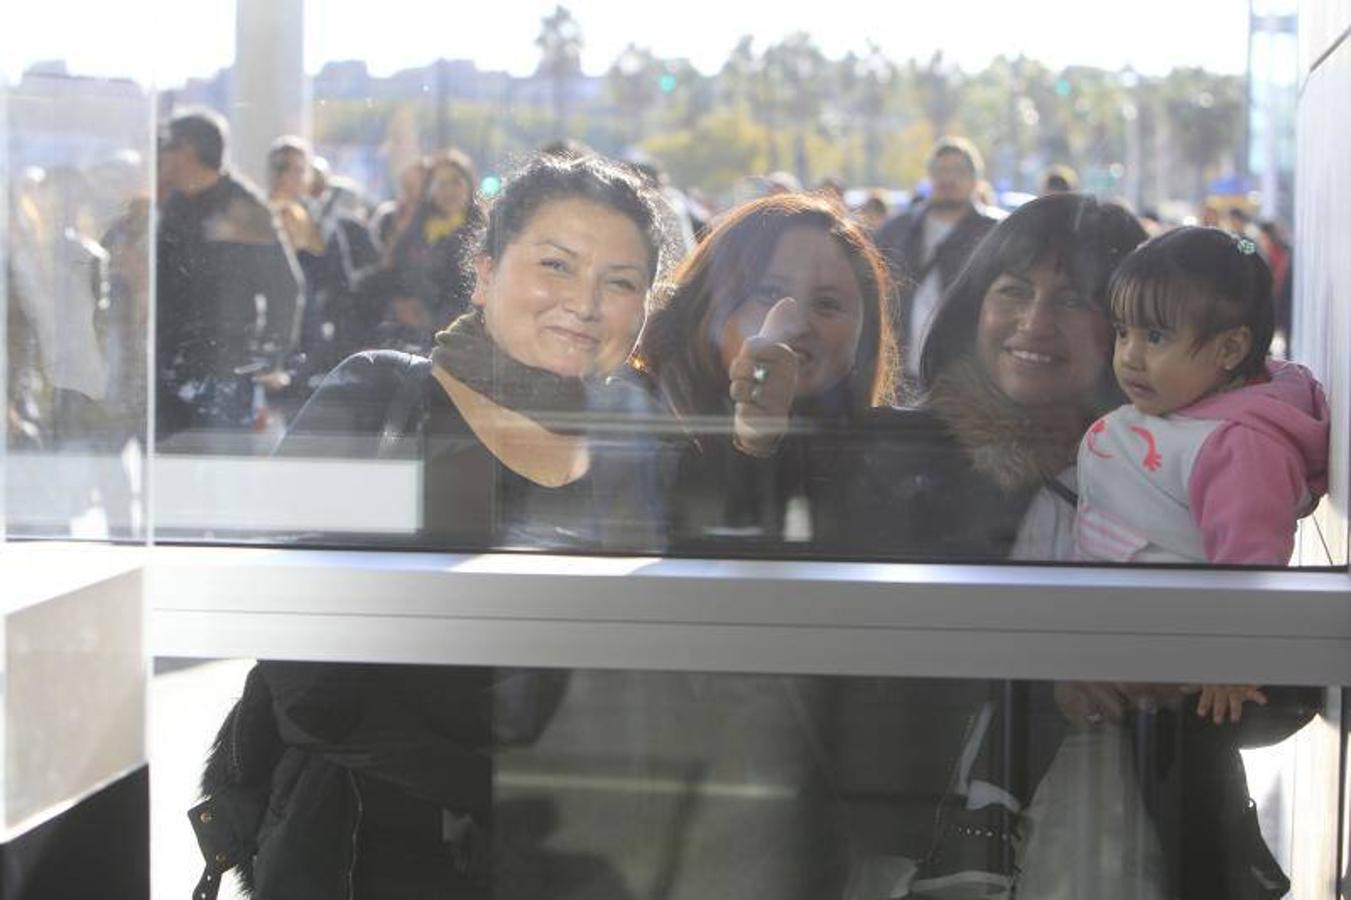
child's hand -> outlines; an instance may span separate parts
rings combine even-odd
[[[1254,702],[1260,705],[1266,705],[1267,697],[1257,685],[1213,684],[1184,688],[1185,693],[1199,692],[1196,714],[1202,718],[1210,717],[1215,724],[1223,724],[1227,721],[1237,723],[1241,720],[1243,703]]]

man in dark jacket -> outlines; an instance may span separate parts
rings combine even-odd
[[[157,287],[157,434],[160,440],[189,429],[253,430],[255,387],[275,393],[290,383],[285,368],[296,347],[302,303],[299,268],[268,207],[253,188],[224,167],[226,131],[224,121],[210,111],[180,113],[170,122],[160,147],[158,176],[165,196],[158,234]]]
[[[891,323],[902,355],[901,397],[912,397],[918,380],[918,365],[923,344],[946,289],[950,286],[978,243],[996,222],[976,202],[976,191],[984,166],[978,150],[965,138],[947,137],[937,142],[926,164],[932,190],[927,200],[895,216],[877,234],[878,247],[887,257],[899,287]]]

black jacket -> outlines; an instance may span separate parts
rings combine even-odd
[[[885,223],[877,233],[876,244],[887,259],[897,286],[896,301],[892,308],[893,333],[899,347],[907,347],[912,306],[916,292],[932,269],[938,272],[941,285],[945,291],[951,285],[977,245],[998,221],[974,206],[954,226],[945,239],[939,244],[930,260],[924,260],[924,223],[930,207],[926,203],[902,212]]]
[[[1008,790],[1026,806],[1058,749],[1065,726],[1048,683],[949,679],[913,680],[849,678],[833,682],[831,735],[838,750],[833,778],[842,793],[887,797],[901,813],[892,825],[899,852],[922,856],[933,839],[934,813],[947,792],[973,715],[987,702],[996,715],[970,774]],[[929,561],[1006,561],[1029,503],[1040,486],[1037,473],[1054,454],[1007,435],[997,415],[972,391],[959,411],[960,392],[937,392],[937,402],[923,409],[876,410],[870,426],[876,433],[859,459],[850,507],[863,523],[888,522],[887,528],[863,528],[853,537],[868,555]],[[1240,748],[1263,746],[1285,739],[1309,721],[1322,706],[1318,689],[1268,687],[1268,706],[1245,708],[1242,725],[1216,725],[1194,715],[1195,697],[1175,710],[1131,713],[1126,720],[1143,800],[1160,837],[1169,883],[1179,896],[1266,899],[1283,895],[1288,884],[1264,845],[1249,799]],[[923,723],[923,739],[914,739],[916,723]],[[891,747],[886,754],[868,750],[880,745]]]
[[[374,297],[362,288],[379,265],[379,256],[364,225],[353,217],[330,212],[327,218],[319,218],[325,243],[322,256],[299,250],[296,255],[305,279],[305,302],[299,346],[304,356],[298,367],[298,382],[289,400],[299,406],[322,381],[323,377],[350,354],[376,346],[376,329],[383,314],[386,297]]]
[[[949,423],[931,408],[874,409],[865,424],[870,437],[862,444],[847,487],[853,520],[861,524],[850,534],[860,557],[932,563],[953,562],[1001,562],[1009,558],[1023,515],[1041,483],[1033,480],[1007,486],[968,455]]]
[[[551,718],[565,691],[567,673],[518,669],[262,661],[250,675],[244,695],[221,728],[203,779],[204,802],[189,812],[208,866],[195,896],[210,898],[223,871],[235,865],[261,898],[482,896],[487,892],[486,832],[492,821],[492,750],[535,741]],[[278,453],[370,458],[416,452],[428,430],[456,430],[451,411],[434,407],[444,395],[432,377],[429,360],[391,352],[358,353],[334,371],[302,411]],[[605,469],[614,453],[594,453],[591,480],[626,484],[596,497],[603,501],[634,495],[629,479]],[[479,521],[484,541],[491,545],[508,514]],[[465,426],[463,453],[473,454],[477,443]],[[577,515],[594,520],[590,504],[582,504]],[[469,465],[462,454],[451,461]]]
[[[434,330],[442,328],[468,309],[473,283],[471,259],[476,232],[470,224],[463,225],[441,238],[429,243],[422,232],[429,214],[424,209],[400,238],[393,251],[393,268],[401,274],[401,289],[423,301],[430,314]]]
[[[223,424],[212,420],[212,413],[181,398],[183,387],[207,379],[228,380],[252,368],[263,369],[286,364],[298,344],[302,303],[300,270],[267,205],[251,188],[227,173],[212,186],[195,195],[173,194],[164,206],[158,233],[156,340],[160,430],[163,435],[187,428]]]

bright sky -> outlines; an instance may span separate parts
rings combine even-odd
[[[754,34],[758,48],[792,32],[806,29],[831,57],[864,50],[870,37],[893,59],[925,58],[938,48],[967,70],[983,67],[994,55],[1023,53],[1056,67],[1079,63],[1114,69],[1128,64],[1145,73],[1160,74],[1177,65],[1201,65],[1213,71],[1239,73],[1245,68],[1248,0],[860,0],[832,0],[810,4],[693,0],[644,4],[630,0],[571,0],[565,3],[580,23],[584,38],[583,69],[601,74],[629,41],[649,47],[661,56],[685,56],[706,73],[716,69],[742,34]],[[230,63],[235,51],[234,2],[220,0],[6,0],[24,11],[0,29],[0,72],[12,80],[34,61],[65,58],[73,74],[121,75],[172,86],[190,75],[208,75]],[[527,74],[535,69],[539,20],[555,6],[555,0],[304,0],[307,8],[306,65],[312,72],[329,60],[362,58],[378,76],[440,58],[473,58],[481,67]]]

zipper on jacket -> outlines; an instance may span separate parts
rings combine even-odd
[[[355,900],[355,869],[357,862],[357,853],[358,835],[364,812],[361,794],[354,773],[348,770],[347,774],[356,803],[356,814],[350,839],[351,851],[349,869],[347,874],[348,890],[348,900]]]
[[[231,780],[237,782],[242,781],[242,766],[239,756],[239,722],[241,711],[237,705],[231,714],[229,745],[229,756],[231,772]]]

